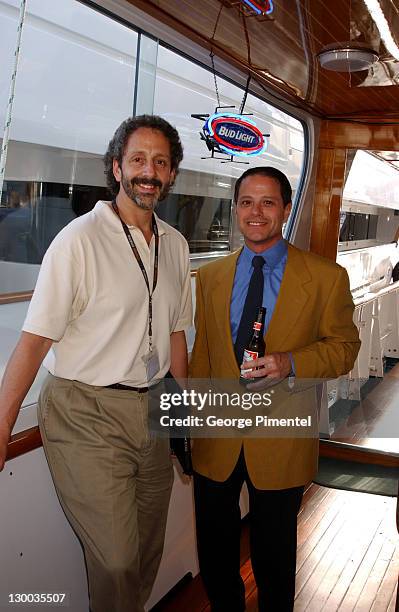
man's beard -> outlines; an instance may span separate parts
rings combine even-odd
[[[125,192],[128,197],[140,208],[147,211],[155,209],[159,202],[163,200],[167,195],[171,186],[170,182],[164,185],[160,180],[143,177],[135,177],[129,181],[122,173],[121,181]],[[135,186],[140,184],[145,185],[151,185],[160,189],[159,194],[155,193],[151,194],[140,194]]]

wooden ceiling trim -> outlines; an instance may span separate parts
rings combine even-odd
[[[340,21],[336,19],[336,14],[329,12],[339,29],[334,29],[332,21],[327,21],[329,27],[326,27],[325,22],[321,21],[316,15],[315,11],[311,12],[307,11],[310,24],[311,23],[316,24],[321,32],[325,34],[326,38],[316,38],[313,26],[310,33],[314,39],[320,46],[320,48],[329,43],[340,42],[347,40],[349,37],[349,17],[347,27]]]
[[[284,28],[284,24],[280,25],[276,22],[270,21],[259,22],[248,20],[246,22],[248,30],[251,51],[252,63],[254,67],[272,72],[277,69],[283,73],[283,79],[286,80],[285,75],[288,66],[297,60],[299,65],[295,67],[295,75],[299,70],[306,74],[307,68],[305,54],[302,45],[298,24],[293,21],[293,27],[292,32],[286,33]],[[215,38],[220,44],[225,45],[234,50],[234,45],[233,30],[226,28],[222,20],[217,30]],[[239,28],[244,37],[244,29],[242,23],[235,20],[229,20],[234,22],[235,28]],[[243,49],[243,45],[240,44],[236,49]],[[264,60],[268,57],[267,64]],[[235,15],[230,11],[229,15]],[[290,62],[287,62],[287,58],[290,58]]]
[[[366,99],[370,99],[371,95],[373,98],[373,102],[376,108],[384,108],[389,101],[389,97],[397,110],[398,106],[397,98],[398,90],[396,86],[362,86],[356,82],[358,77],[361,73],[352,73],[350,82],[351,84],[348,93],[357,97],[363,97]],[[396,96],[392,95],[396,93]]]
[[[334,2],[334,12],[324,5],[324,9],[329,13],[330,19],[327,21],[328,27],[315,16],[315,10],[313,5],[312,7],[312,11],[304,7],[304,3],[303,0],[300,3],[302,12],[306,13],[308,20],[316,21],[318,25],[330,39],[334,20],[341,29],[346,28],[349,33],[349,19],[346,27],[337,17],[337,14],[342,14],[343,8],[348,9],[346,1],[342,4],[342,8],[336,8],[336,2]],[[297,25],[298,21],[294,16],[298,11],[293,11],[290,2],[287,10],[281,2],[276,5],[276,12],[285,14],[291,21]],[[318,41],[322,47],[326,43]],[[310,31],[309,33],[314,37],[314,32]],[[334,42],[333,38],[330,42]]]
[[[296,59],[300,61],[302,68],[305,57],[303,48],[299,44],[295,44],[291,41],[286,41],[281,39],[281,33],[278,31],[271,31],[268,34],[268,45],[267,50],[269,53],[273,53],[273,57],[274,63],[280,65],[281,69],[281,62],[287,62],[287,56],[289,56],[291,61]],[[259,55],[265,56],[265,46],[262,40],[252,40],[251,45],[251,54],[257,51]],[[270,69],[270,64],[264,64],[262,69]],[[216,40],[223,42],[217,35]],[[231,47],[230,42],[228,47]]]
[[[348,91],[349,74],[327,72],[319,66],[318,68],[319,104],[324,101],[323,100],[325,96],[327,104],[338,104],[340,109],[341,108],[348,104],[348,97],[350,94],[351,90]]]
[[[372,110],[377,111],[391,101],[397,105],[397,90],[396,99],[391,97],[393,92],[386,93],[384,87],[363,88],[367,95],[364,95],[361,87],[357,87],[364,79],[364,72],[357,74],[348,75],[343,73],[332,73],[319,69],[319,78],[318,87],[319,97],[318,101],[319,107],[323,108],[324,114],[334,114],[333,109],[336,113],[339,109],[342,115],[347,103],[351,100],[350,111],[361,99],[362,109],[370,108],[370,100],[373,104]],[[322,22],[326,22],[327,7],[321,2],[313,2],[309,15],[310,29],[314,42],[316,52],[327,43],[340,42],[350,39],[349,23],[351,18],[358,22],[368,13],[362,4],[362,11],[351,9],[351,5],[347,3],[339,7],[334,2],[334,12],[341,15],[346,14],[346,25],[340,33],[330,30],[326,39],[325,34],[325,27]],[[343,101],[341,97],[345,98],[349,95],[348,102]],[[316,48],[318,43],[320,47]]]
[[[197,24],[196,30],[208,39],[212,39],[212,35],[220,10],[220,3],[214,2],[200,5],[206,10],[199,11],[198,4],[188,0],[179,0],[179,19],[188,24]],[[237,11],[222,5],[221,18],[218,24],[215,35],[215,39],[230,46],[236,41],[241,49],[244,36],[244,30]],[[281,36],[281,32],[273,32],[272,27],[278,30],[279,24],[270,20],[262,22],[262,28],[270,26],[268,36],[273,36],[278,39],[279,43],[285,44],[285,39]],[[253,38],[254,44],[258,43],[262,48],[264,56],[264,40]],[[258,24],[258,22],[247,20],[248,29],[250,29]],[[287,47],[292,51],[292,37],[287,40]],[[180,1],[184,3],[188,10],[181,11]],[[176,14],[176,3],[171,9],[170,15]],[[295,32],[298,28],[297,22],[293,21],[294,28]],[[215,7],[214,16],[208,9]],[[303,60],[303,55],[298,56]],[[197,15],[191,15],[195,11]],[[164,10],[161,5],[160,10]],[[300,46],[298,43],[298,50]]]
[[[321,69],[319,72],[319,97],[318,102],[325,114],[335,114],[331,112],[334,107],[335,113],[339,109],[342,115],[346,105],[341,102],[336,96],[334,89],[343,87],[344,93],[348,95],[349,112],[359,103],[361,110],[368,109],[378,111],[385,108],[392,103],[398,107],[398,90],[386,92],[386,87],[359,87],[364,79],[365,72],[353,73],[348,80],[348,75],[329,73]],[[318,27],[313,14],[312,21],[314,25],[312,29],[315,40],[320,39],[320,35],[318,31]],[[336,36],[337,39],[346,40],[350,38],[349,31],[345,37],[340,37]],[[357,22],[360,18],[360,15],[352,16]],[[331,35],[329,39],[323,42],[333,42]],[[325,85],[327,78],[331,85]],[[348,22],[349,20],[349,8],[348,10]],[[373,105],[370,109],[370,103]],[[395,95],[394,99],[391,94]]]
[[[214,52],[220,59],[245,72],[251,74],[260,86],[270,90],[289,102],[304,110],[313,110],[309,105],[304,103],[302,99],[298,97],[298,89],[293,87],[282,79],[264,74],[255,69],[251,66],[242,57],[235,55],[231,49],[226,49],[217,41],[213,41],[212,45],[207,37],[201,34],[188,25],[180,21],[176,18],[156,5],[150,0],[125,0],[130,4],[150,15],[157,20],[191,40],[200,46],[210,51],[212,46]],[[315,107],[314,112],[321,116],[322,113]]]
[[[179,0],[179,18],[183,20],[187,20],[187,23],[192,22],[205,29],[209,28],[210,20],[212,20],[212,3],[196,2],[192,2],[189,0]],[[218,5],[214,12],[213,23],[216,23],[217,18],[220,8]],[[211,32],[214,26],[210,30]]]
[[[295,97],[304,97],[307,89],[307,65],[303,49],[297,41],[292,38],[282,36],[275,27],[268,29],[268,46],[272,53],[272,65],[266,65],[258,58],[264,59],[265,55],[264,42],[264,37],[251,35],[251,68],[255,71],[263,71],[268,74],[263,75],[263,81],[270,85],[271,81],[279,90],[282,85],[284,93],[289,93]],[[236,28],[231,28],[227,33],[222,21],[218,26],[214,41],[210,41],[216,17],[211,19],[208,14],[208,24],[209,35],[199,32],[197,28],[193,30],[188,19],[184,24],[167,12],[171,26],[193,39],[193,32],[197,42],[199,37],[203,46],[204,42],[209,50],[212,46],[220,57],[222,48],[228,58],[236,57],[241,66],[245,65],[248,72],[249,64],[246,57],[238,56],[234,49],[242,50],[246,45],[243,28],[237,33]],[[166,23],[164,9],[150,2],[144,3],[139,0],[128,0],[133,4],[146,11]],[[292,67],[291,73],[279,74],[282,66]],[[302,83],[295,83],[295,79],[302,73]],[[242,24],[234,22],[236,27],[242,28]],[[226,15],[233,15],[231,11],[226,11]],[[206,13],[201,12],[201,17]],[[242,32],[242,38],[238,35]],[[286,62],[289,56],[290,61]],[[269,24],[273,26],[273,22]]]
[[[275,19],[262,21],[255,19],[247,19],[249,51],[243,25],[239,20],[236,8],[223,9],[222,17],[216,31],[215,39],[210,41],[221,4],[219,0],[205,0],[200,4],[191,0],[170,0],[126,0],[209,51],[213,49],[216,56],[239,69],[242,73],[251,75],[264,88],[312,114],[328,118],[332,116],[348,117],[355,111],[361,115],[368,114],[377,120],[380,115],[396,111],[399,106],[399,86],[361,87],[366,73],[352,74],[328,72],[320,68],[316,55],[318,48],[336,39],[350,38],[345,22],[350,20],[351,4],[343,0],[334,3],[334,8],[324,0],[298,0],[297,4],[289,0],[276,0]],[[366,8],[360,9],[359,4],[352,16],[356,21],[367,16]],[[327,34],[326,21],[332,26]],[[300,19],[298,10],[303,9]]]
[[[298,37],[295,41],[283,35],[274,21],[258,23],[263,28],[268,27],[267,38],[268,42],[268,46],[273,52],[275,63],[281,67],[288,57],[294,57],[304,64],[305,57],[301,45],[299,34],[300,27],[298,23],[293,17],[292,11],[286,11],[281,4],[279,10],[283,13],[288,16],[292,24],[292,31],[298,31]],[[218,27],[215,38],[222,44],[227,44],[234,51],[234,43],[238,44],[239,49],[242,44],[242,40],[233,29],[228,28],[228,40],[223,34],[223,20]],[[258,54],[264,56],[264,36],[258,38],[253,35],[251,39],[251,34],[259,34],[259,30],[250,32],[252,54],[256,52],[257,47],[259,47]],[[316,42],[320,47],[325,44],[316,38],[311,28],[306,31]],[[271,71],[270,66],[263,66],[257,61],[253,68]],[[338,73],[335,78],[343,81],[346,87],[346,80],[345,75]],[[231,8],[230,11],[223,13],[223,17],[232,15]],[[240,26],[238,22],[233,19],[235,25]],[[248,20],[247,24],[255,23]],[[329,41],[334,42],[330,37]]]
[[[398,106],[397,96],[399,92],[397,87],[392,87],[396,94],[396,98],[390,96],[391,92],[384,92],[388,87],[375,88],[363,87],[354,87],[344,90],[335,87],[335,75],[324,75],[319,70],[319,88],[317,100],[318,106],[323,109],[323,114],[329,118],[334,115],[338,115],[343,118],[352,116],[355,111],[358,116],[375,113],[374,120],[380,116],[383,108],[384,115],[397,110]]]
[[[355,108],[360,105],[359,98],[370,101],[370,97],[369,88],[360,88],[356,86],[351,86],[350,75],[346,73],[338,73],[327,71],[318,66],[318,103],[323,109],[326,114],[334,114],[338,109],[351,108],[355,104]],[[381,108],[381,100],[378,91],[378,102],[375,102],[375,108]]]
[[[136,7],[145,13],[151,16],[168,27],[184,35],[197,44],[210,50],[210,44],[208,38],[203,36],[191,27],[176,18],[149,0],[126,0],[126,2]]]
[[[319,144],[320,147],[333,149],[342,147],[366,150],[391,151],[399,151],[399,123],[392,125],[380,125],[368,123],[327,120],[322,122]],[[368,120],[373,121],[372,115]]]
[[[349,18],[346,23],[340,18],[344,14],[348,14],[350,19],[350,15],[351,3],[346,0],[334,0],[333,6],[335,10],[331,11],[331,0],[327,0],[327,2],[323,0],[319,0],[317,3],[311,0],[312,10],[314,14],[316,11],[316,6],[319,10],[319,13],[329,13],[333,17],[334,21],[343,28],[345,28],[349,31],[350,27]]]

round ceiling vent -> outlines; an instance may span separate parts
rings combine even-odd
[[[319,52],[318,55],[320,66],[328,70],[339,72],[353,72],[367,70],[375,63],[378,61],[379,57],[377,53],[372,49],[348,47],[332,48],[326,48]]]

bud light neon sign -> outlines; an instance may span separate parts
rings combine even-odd
[[[253,10],[256,14],[261,15],[268,15],[272,13],[274,8],[272,0],[241,0],[242,4],[243,4]]]
[[[266,148],[266,142],[264,136],[256,126],[254,122],[246,116],[239,115],[234,113],[215,113],[208,118],[203,127],[203,131],[206,139],[214,142],[214,146],[221,152],[229,155],[254,156],[262,154]]]

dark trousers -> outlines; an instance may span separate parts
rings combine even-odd
[[[240,612],[245,610],[245,589],[240,574],[240,541],[241,521],[239,503],[240,491],[245,480],[249,494],[250,547],[252,567],[258,591],[259,612],[292,612],[294,604],[297,536],[297,516],[301,503],[304,486],[281,490],[259,490],[252,485],[246,467],[242,450],[238,462],[233,472],[225,482],[217,482],[195,473],[194,478],[194,487],[196,514],[197,541],[200,570],[211,605],[212,612]]]

